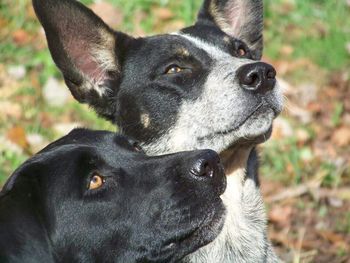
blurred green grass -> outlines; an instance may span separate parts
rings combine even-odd
[[[266,54],[273,58],[278,58],[281,46],[286,45],[292,46],[295,50],[289,56],[289,58],[309,58],[317,64],[322,67],[329,70],[337,70],[349,65],[349,54],[345,47],[350,40],[350,10],[345,1],[311,0],[297,0],[293,1],[275,0],[265,0],[265,17],[271,20],[265,32]]]

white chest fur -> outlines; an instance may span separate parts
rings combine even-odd
[[[251,179],[245,179],[245,168],[238,168],[227,177],[227,188],[225,192],[222,196],[223,201],[227,209],[226,221],[222,231],[216,240],[187,257],[184,262],[199,263],[208,262],[212,263],[259,262],[279,262],[272,251],[271,246],[266,236],[266,220],[263,203],[259,189]]]

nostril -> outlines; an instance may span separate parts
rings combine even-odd
[[[259,75],[258,72],[255,71],[251,72],[251,73],[247,75],[246,83],[245,84],[249,86],[256,86],[258,84],[260,77],[259,79]]]
[[[262,76],[262,72],[260,72],[258,67],[254,65],[249,64],[244,66],[243,66],[238,70],[237,75],[238,73],[239,83],[246,89],[251,90],[255,90],[262,80],[263,74]]]
[[[213,177],[213,168],[208,161],[204,162],[203,163],[203,167],[202,165],[201,174],[200,172],[199,176],[212,177]]]
[[[258,71],[254,70],[249,71],[251,72],[246,73],[242,79],[240,81],[241,85],[242,85],[247,89],[253,89],[255,90],[261,81],[261,77]]]
[[[213,177],[214,173],[214,168],[213,164],[209,161],[203,160],[198,161],[195,166],[191,169],[191,173],[197,177]]]
[[[267,79],[272,80],[270,79],[275,79],[276,77],[276,72],[274,68],[272,68],[268,70],[266,75]]]
[[[194,161],[191,166],[190,171],[192,175],[199,179],[200,178],[204,179],[207,178],[214,178],[219,169],[221,165],[220,157],[219,157],[217,153],[211,150],[202,150],[199,155],[196,155],[196,157]]]

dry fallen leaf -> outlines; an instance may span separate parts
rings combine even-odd
[[[18,29],[12,33],[12,37],[14,42],[19,45],[24,45],[30,42],[31,37],[30,36],[26,31],[22,29]]]
[[[29,144],[27,140],[25,131],[23,127],[19,126],[16,126],[12,128],[7,132],[7,138],[12,142],[16,144],[22,148],[24,150],[28,150],[29,148]]]
[[[350,128],[348,127],[342,127],[338,129],[333,133],[332,140],[333,143],[340,147],[350,146]]]
[[[287,226],[289,225],[291,221],[291,217],[293,210],[291,206],[284,206],[274,205],[270,211],[269,214],[269,218],[271,221],[276,223],[282,226]]]
[[[304,145],[306,143],[311,139],[311,135],[304,129],[297,129],[297,131],[295,132],[297,139],[297,140],[300,145]]]
[[[290,55],[294,52],[294,48],[292,46],[288,45],[283,45],[280,50],[280,53],[285,56],[289,56]]]
[[[330,231],[322,230],[324,231],[318,231],[318,234],[325,239],[333,243],[335,243],[343,241],[343,237],[342,236]]]
[[[98,2],[93,4],[89,6],[97,15],[101,17],[103,21],[113,28],[116,28],[120,26],[123,20],[123,16],[122,12],[111,4],[106,2],[100,1]]]
[[[9,101],[0,101],[0,108],[2,113],[0,117],[1,118],[9,118],[17,120],[21,118],[22,116],[22,109],[20,105],[21,104],[11,102]]]
[[[152,13],[157,19],[162,20],[168,20],[174,17],[174,16],[173,12],[169,9],[164,7],[155,7],[152,9]]]

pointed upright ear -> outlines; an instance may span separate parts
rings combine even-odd
[[[213,23],[217,26],[224,32],[232,37],[234,37],[243,41],[247,44],[251,51],[255,60],[261,59],[263,48],[263,0],[205,0],[203,5],[199,13],[197,23]]]
[[[120,73],[121,70],[120,61],[123,51],[123,47],[131,38],[124,34],[115,32],[111,29],[96,15],[89,9],[80,3],[74,0],[33,0],[33,5],[36,13],[45,31],[48,43],[51,54],[56,64],[63,74],[66,83],[74,97],[81,103],[87,103],[93,107],[99,114],[112,120],[115,110],[113,99],[119,83]]]

